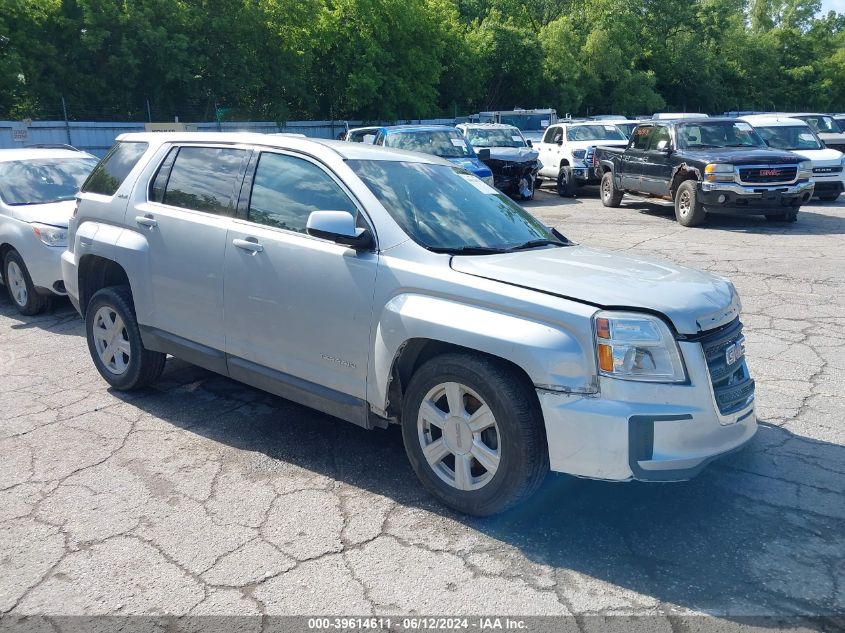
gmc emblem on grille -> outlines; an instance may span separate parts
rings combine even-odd
[[[781,174],[781,170],[777,169],[762,169],[759,171],[759,175],[768,177],[777,176]]]

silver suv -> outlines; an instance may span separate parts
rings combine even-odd
[[[370,429],[400,423],[407,455],[422,484],[443,502],[463,512],[481,515],[502,511],[535,491],[549,470],[608,480],[670,481],[690,478],[712,459],[744,445],[755,434],[754,384],[746,368],[739,301],[732,283],[711,274],[579,246],[546,227],[505,196],[466,171],[439,158],[360,144],[247,134],[125,134],[83,185],[62,264],[69,296],[85,318],[88,343],[94,363],[107,382],[121,391],[142,387],[161,375],[166,353]]]

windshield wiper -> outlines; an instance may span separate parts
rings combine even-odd
[[[552,245],[557,246],[565,246],[569,245],[559,240],[543,239],[537,239],[535,240],[531,240],[515,246],[506,249],[507,252],[511,252],[521,250],[525,250],[539,247]]]
[[[430,246],[426,248],[431,252],[440,253],[446,253],[458,255],[473,255],[498,254],[507,252],[510,249],[506,249],[494,247],[472,246],[450,247],[432,247]]]

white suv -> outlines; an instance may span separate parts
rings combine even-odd
[[[60,258],[66,246],[67,225],[74,208],[74,198],[82,183],[97,163],[95,156],[72,149],[42,147],[0,150],[0,266],[0,274],[12,302],[23,315],[34,315],[47,308],[51,297],[65,295],[65,288],[62,280]]]
[[[546,227],[503,194],[461,168],[437,157],[362,144],[249,134],[125,134],[83,187],[62,263],[70,298],[84,316],[92,360],[106,381],[118,389],[134,389],[157,379],[169,354],[370,429],[400,423],[408,457],[421,482],[443,502],[466,513],[488,514],[505,509],[535,491],[549,470],[608,480],[668,481],[691,478],[713,458],[745,445],[755,433],[754,384],[746,367],[738,298],[732,283],[712,274],[578,246]]]

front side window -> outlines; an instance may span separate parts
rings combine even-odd
[[[724,121],[718,122],[708,122],[703,120],[693,123],[680,124],[677,129],[677,137],[679,148],[684,149],[699,149],[737,147],[765,147],[764,141],[754,130],[750,124],[743,121],[728,122]]]
[[[249,220],[264,225],[304,233],[309,215],[314,211],[345,211],[357,217],[357,208],[349,197],[325,171],[307,160],[283,154],[263,153],[260,157],[254,178],[249,207]]]
[[[649,147],[652,152],[661,149],[661,143],[664,143],[663,148],[669,145],[671,139],[669,129],[664,126],[656,126],[652,134]]]
[[[119,142],[113,147],[93,171],[82,186],[81,191],[111,196],[115,194],[122,183],[147,149],[149,144],[142,142]]]
[[[83,182],[97,164],[96,158],[77,158],[65,159],[53,158],[0,162],[0,196],[7,205],[26,205],[50,203],[73,199]]]
[[[580,125],[567,128],[567,141],[587,141],[626,140],[625,136],[615,125],[607,124],[598,124],[594,125]]]
[[[162,202],[167,205],[222,215],[232,215],[241,179],[240,173],[243,162],[249,153],[245,150],[239,149],[204,147],[181,147],[178,151],[164,191]]]
[[[384,146],[404,150],[420,152],[445,158],[463,158],[473,156],[473,153],[466,141],[457,130],[435,130],[431,131],[408,131],[392,132],[387,135],[384,142]]]
[[[631,142],[631,148],[638,150],[647,150],[654,128],[651,126],[642,126],[635,129]]]
[[[512,147],[516,148],[525,147],[526,143],[518,129],[514,128],[468,128],[465,135],[472,145],[477,148]]]
[[[799,126],[758,126],[756,129],[762,138],[767,142],[770,147],[789,151],[796,150],[817,150],[822,149],[822,145],[813,130],[808,126]]]
[[[368,160],[350,160],[346,163],[351,167],[406,233],[417,243],[424,247],[436,250],[488,249],[505,250],[537,240],[558,241],[543,224],[499,191],[487,185],[465,170],[452,166],[396,161]]]
[[[543,139],[543,143],[556,143],[562,139],[562,129],[556,126],[554,127],[550,127],[546,132]]]

